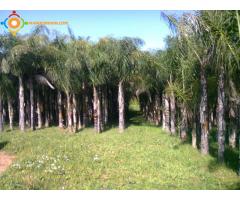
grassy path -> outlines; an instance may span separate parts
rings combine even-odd
[[[215,158],[210,156],[202,157],[198,151],[193,149],[189,144],[182,144],[178,138],[169,136],[158,127],[151,126],[143,120],[137,111],[134,111],[130,120],[130,124],[124,134],[118,134],[117,128],[113,128],[101,134],[95,134],[93,129],[89,128],[75,135],[70,135],[61,131],[57,128],[50,128],[39,130],[35,132],[20,133],[19,131],[9,132],[0,135],[0,145],[1,151],[5,151],[15,155],[16,159],[11,167],[6,171],[0,175],[0,189],[240,189],[240,179],[236,176],[236,172],[229,167],[216,165]]]

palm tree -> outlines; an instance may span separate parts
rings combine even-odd
[[[173,18],[175,17],[163,15],[171,24],[173,29],[181,40],[187,43],[188,47],[193,53],[194,57],[198,60],[200,67],[200,84],[201,88],[200,93],[200,103],[199,107],[200,117],[201,141],[201,153],[205,155],[209,153],[209,141],[208,136],[209,138],[208,107],[207,85],[206,68],[208,65],[213,54],[213,40],[212,36],[203,24],[201,18],[201,11],[199,14],[198,12],[193,14],[185,14],[179,19]]]
[[[3,73],[0,67],[0,132],[3,132],[4,128],[3,123],[3,103],[4,97],[8,97],[11,92],[14,91],[12,80],[8,77],[8,75]],[[12,128],[12,123],[11,126],[10,128]]]
[[[205,28],[209,30],[209,33],[213,39],[215,48],[214,61],[218,75],[218,86],[217,109],[217,118],[218,140],[219,147],[218,150],[218,160],[223,163],[224,159],[225,134],[226,125],[225,118],[226,96],[226,81],[227,77],[231,77],[231,73],[228,73],[234,71],[234,65],[238,65],[237,51],[237,47],[234,45],[240,40],[236,37],[238,33],[237,26],[237,22],[235,12],[229,11],[205,11],[200,14],[202,23]]]
[[[102,132],[103,128],[102,109],[101,95],[102,91],[102,86],[106,83],[108,72],[109,74],[110,61],[108,52],[105,48],[108,41],[108,39],[107,38],[103,38],[96,44],[91,47],[90,56],[91,58],[90,63],[88,66],[89,79],[90,79],[93,86],[93,102],[94,122],[94,126],[97,133],[98,133]]]
[[[240,38],[240,20],[239,11],[236,11],[236,16],[238,27],[238,38]],[[240,176],[240,136],[239,138],[239,163],[238,167],[239,165],[238,169],[239,167],[238,171],[238,175]]]
[[[133,74],[136,67],[137,61],[139,57],[139,48],[143,43],[142,39],[136,38],[130,38],[126,37],[118,41],[116,45],[117,51],[117,56],[116,63],[117,69],[116,67],[116,72],[118,79],[118,95],[119,115],[119,132],[121,133],[124,131],[125,127],[125,103],[124,90],[124,86],[125,82],[129,80],[129,77]]]
[[[11,49],[18,41],[16,38],[9,34],[5,34],[7,35],[1,35],[0,38],[0,45],[1,49],[0,58],[1,63],[0,70],[0,78],[1,82],[0,91],[0,121],[1,127],[0,129],[3,130],[3,118],[2,114],[3,108],[3,96],[7,96],[9,115],[9,123],[10,129],[13,129],[13,115],[12,100],[14,96],[15,91],[14,90],[14,86],[13,81],[14,83],[13,77],[9,74],[10,72],[10,67],[7,61],[7,56],[9,53]]]
[[[65,72],[66,68],[65,67],[66,57],[66,53],[65,48],[66,50],[66,44],[68,37],[65,35],[61,35],[57,32],[55,38],[52,43],[49,44],[45,50],[45,56],[44,56],[46,64],[44,66],[44,70],[48,76],[57,88],[58,89],[57,94],[58,115],[58,124],[59,128],[63,128],[64,126],[63,105],[63,91],[65,91],[65,87],[66,76]]]
[[[80,110],[77,108],[80,106],[77,99],[79,93],[82,92],[82,86],[86,78],[87,65],[89,64],[89,53],[90,45],[85,40],[81,39],[77,40],[69,27],[69,36],[57,34],[54,40],[51,45],[49,45],[47,50],[51,56],[47,59],[51,64],[45,68],[48,75],[54,83],[58,88],[58,101],[59,127],[63,127],[62,99],[62,91],[64,92],[67,98],[67,122],[68,128],[70,132],[76,132],[78,128],[77,121],[78,123],[77,113],[80,117]]]
[[[164,100],[165,100],[164,113],[164,120],[165,118],[164,128],[172,134],[176,134],[176,95],[174,89],[174,84],[176,76],[176,72],[179,64],[178,59],[179,59],[178,52],[177,40],[175,38],[171,37],[167,37],[166,40],[166,45],[167,47],[163,57],[162,60],[165,70],[168,75],[168,77],[166,83],[167,85]]]

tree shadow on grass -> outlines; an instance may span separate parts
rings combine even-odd
[[[9,142],[7,141],[2,141],[4,142],[0,142],[0,150],[4,148]]]
[[[104,132],[108,131],[112,129],[118,128],[118,124],[115,122],[110,123],[109,125],[105,125],[104,128]]]
[[[210,133],[209,138],[209,152],[211,156],[215,158],[215,160],[210,162],[208,167],[210,171],[214,171],[219,167],[222,165],[222,164],[217,161],[218,153],[217,134],[216,130],[213,129]],[[224,160],[225,161],[224,164],[225,166],[231,169],[237,173],[238,171],[238,150],[237,148],[233,149],[231,148],[227,145],[225,145]]]
[[[137,126],[144,126],[155,127],[157,126],[147,121],[144,117],[141,111],[133,110],[129,110],[126,118],[127,119],[126,122],[127,122],[126,124],[126,128],[127,128],[132,125]]]
[[[104,128],[102,132],[101,133],[101,134],[106,132],[112,129],[118,128],[118,123],[116,121],[112,121],[110,122],[109,123],[109,124],[104,125]],[[89,124],[85,127],[80,128],[82,129],[78,129],[76,133],[79,134],[83,133],[85,129],[90,129],[88,128],[94,129],[94,125],[93,124]]]
[[[240,190],[240,182],[236,182],[238,183],[230,183],[226,185],[225,184],[226,189],[231,190]]]
[[[141,124],[145,121],[144,120],[143,116],[142,116],[140,111],[133,110],[129,110],[127,116],[127,124],[139,125],[143,125]]]
[[[217,159],[218,155],[217,133],[217,132],[214,128],[211,132],[210,130],[209,139],[209,153],[214,159],[214,160],[209,162],[208,168],[210,172],[214,172],[215,171],[220,167],[224,165],[228,168],[232,170],[237,174],[238,172],[238,158],[239,154],[238,152],[238,148],[233,149],[226,145],[225,148],[224,158],[225,160],[224,164],[219,163]],[[192,141],[191,134],[188,134],[189,138],[188,136],[187,140],[181,142],[177,145],[173,148],[177,150],[180,146],[185,145],[191,145]],[[200,149],[200,144],[198,144],[198,149]]]

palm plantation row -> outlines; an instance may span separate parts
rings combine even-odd
[[[139,101],[141,110],[147,120],[163,127],[169,134],[177,135],[184,141],[191,137],[193,147],[200,149],[201,153],[205,155],[209,153],[209,138],[210,130],[216,127],[218,136],[218,158],[220,162],[224,162],[225,145],[229,144],[233,149],[237,147],[240,108],[239,103],[239,59],[240,47],[239,43],[240,29],[239,11],[202,11],[189,14],[185,14],[180,17],[162,15],[173,31],[173,36],[166,38],[166,50],[150,52],[140,50],[143,43],[142,39],[125,37],[121,39],[108,37],[100,39],[96,44],[85,38],[76,38],[69,28],[69,35],[62,35],[55,32],[50,34],[48,29],[43,26],[37,27],[31,34],[15,37],[8,34],[1,35],[0,106],[0,131],[3,131],[3,121],[8,121],[11,130],[13,127],[13,122],[18,122],[21,131],[26,130],[26,125],[32,129],[46,127],[57,124],[61,128],[68,128],[70,132],[75,132],[93,123],[97,133],[104,131],[105,127],[117,120],[119,124],[119,132],[123,132],[125,128],[125,119],[130,99],[135,98]]]

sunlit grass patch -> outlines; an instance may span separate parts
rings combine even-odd
[[[235,189],[239,187],[239,179],[234,170],[225,166],[220,166],[215,163],[215,158],[209,156],[203,157],[198,151],[194,149],[188,144],[184,144],[176,137],[171,137],[159,128],[159,127],[144,125],[130,125],[126,130],[124,134],[119,134],[117,128],[111,129],[101,134],[95,134],[93,128],[88,128],[81,131],[74,135],[70,135],[61,131],[57,127],[38,130],[35,132],[20,133],[19,131],[9,132],[0,135],[0,142],[6,142],[2,150],[12,153],[16,155],[16,159],[12,166],[0,176],[0,188],[3,189]]]

